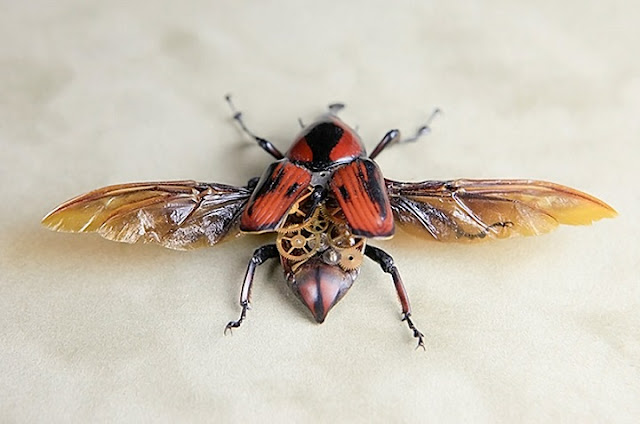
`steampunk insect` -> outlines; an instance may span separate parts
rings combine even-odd
[[[446,242],[463,242],[542,234],[550,231],[559,224],[582,225],[617,214],[607,203],[585,193],[553,183],[528,180],[477,180],[465,179],[409,183],[384,179],[374,159],[387,148],[402,141],[412,141],[428,131],[428,125],[423,126],[413,138],[401,140],[399,130],[389,130],[368,157],[360,137],[335,115],[342,105],[331,105],[327,114],[301,131],[285,155],[270,142],[251,133],[227,96],[235,118],[243,130],[277,160],[266,168],[261,178],[253,178],[243,187],[190,181],[136,183],[111,186],[96,190],[67,201],[48,214],[41,222],[55,231],[95,232],[112,241],[155,243],[171,249],[182,250],[215,245],[227,237],[240,234],[275,233],[275,243],[257,248],[248,264],[240,296],[241,313],[239,319],[228,323],[225,331],[241,326],[250,307],[250,296],[256,268],[268,259],[279,258],[288,284],[320,324],[357,279],[364,256],[370,258],[391,276],[402,307],[402,317],[420,346],[424,348],[424,335],[413,324],[409,300],[399,272],[391,256],[381,249],[369,244],[369,240],[393,237],[396,225],[421,237]]]

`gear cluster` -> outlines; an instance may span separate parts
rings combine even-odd
[[[289,262],[294,270],[318,253],[322,253],[322,260],[331,265],[337,265],[346,271],[356,270],[361,266],[366,239],[352,234],[339,207],[327,208],[325,204],[320,205],[312,211],[305,211],[303,201],[310,196],[306,195],[290,211],[284,224],[278,230],[276,245],[281,256]]]

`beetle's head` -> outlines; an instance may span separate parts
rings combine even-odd
[[[312,258],[301,265],[289,274],[289,284],[294,292],[308,308],[317,322],[322,323],[331,309],[346,293],[352,285],[358,274],[358,269],[350,270],[345,270],[336,264],[327,263],[321,254]]]

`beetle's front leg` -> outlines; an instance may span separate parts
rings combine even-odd
[[[382,151],[391,146],[398,143],[403,143],[415,141],[431,132],[430,125],[435,116],[441,113],[440,109],[436,108],[427,119],[426,123],[419,128],[414,136],[406,139],[401,139],[399,130],[395,129],[388,132],[369,155],[370,159],[375,159]]]
[[[382,269],[385,273],[391,274],[402,308],[403,316],[401,321],[406,321],[409,328],[413,332],[413,336],[418,339],[418,343],[417,347],[421,347],[425,350],[424,341],[424,334],[417,329],[411,319],[411,309],[407,293],[397,268],[394,263],[393,258],[387,253],[381,249],[368,245],[367,244],[364,254],[380,265]]]
[[[247,127],[242,117],[242,112],[236,110],[231,100],[231,96],[232,95],[228,94],[224,97],[233,113],[233,119],[238,122],[243,132],[252,138],[257,142],[260,147],[276,159],[281,159],[285,156],[269,141],[261,137],[257,136],[251,131]]]
[[[237,321],[230,321],[225,328],[224,333],[240,326],[244,320],[248,309],[250,309],[250,296],[254,277],[257,266],[263,264],[266,260],[279,257],[277,248],[275,244],[270,244],[262,246],[255,250],[253,255],[249,262],[242,287],[240,299],[240,304],[242,308],[241,315]]]

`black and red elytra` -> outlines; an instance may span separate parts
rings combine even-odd
[[[394,232],[394,222],[382,175],[375,162],[367,158],[365,149],[358,135],[335,116],[330,115],[313,124],[298,137],[283,159],[269,166],[258,183],[241,218],[240,229],[245,232],[260,232],[275,231],[291,207],[306,193],[314,173],[331,173],[327,187],[320,186],[319,190],[328,189],[338,202],[348,221],[354,234],[369,238],[376,237],[391,237]]]
[[[239,327],[246,317],[256,268],[268,259],[279,258],[288,284],[318,322],[323,322],[329,312],[346,293],[357,278],[364,256],[374,260],[391,276],[402,307],[402,317],[420,346],[424,347],[423,335],[412,323],[409,300],[398,270],[390,254],[368,244],[368,240],[393,237],[396,225],[426,239],[449,242],[464,242],[541,234],[560,224],[583,225],[602,218],[615,216],[616,212],[601,200],[571,188],[548,182],[527,180],[460,180],[407,183],[385,179],[374,160],[385,148],[402,141],[412,141],[428,131],[428,123],[411,139],[401,140],[399,130],[389,131],[368,157],[360,136],[335,115],[336,108],[331,106],[327,115],[305,128],[284,155],[270,142],[249,132],[238,111],[234,117],[244,131],[276,159],[259,179],[254,178],[244,187],[186,181],[121,184],[96,190],[69,200],[50,212],[43,220],[44,225],[57,231],[96,232],[110,240],[131,243],[140,242],[155,243],[171,249],[183,250],[214,245],[232,235],[269,232],[276,233],[276,242],[257,248],[248,264],[240,296],[241,314],[238,320],[229,322],[224,331]]]

